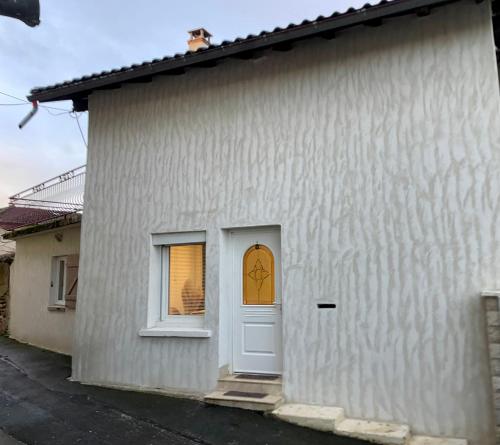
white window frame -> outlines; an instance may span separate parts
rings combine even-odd
[[[160,234],[152,234],[152,245],[150,275],[148,318],[148,328],[163,328],[167,329],[171,328],[178,329],[185,333],[186,328],[191,329],[200,330],[200,335],[178,335],[181,336],[194,336],[207,337],[207,331],[201,332],[205,322],[205,315],[168,315],[169,257],[169,246],[181,245],[206,244],[206,234],[203,230],[194,232],[184,232]]]
[[[50,298],[49,305],[54,306],[66,306],[65,297],[67,282],[67,256],[57,256],[52,258],[51,275],[51,285]],[[62,286],[62,299],[59,299],[59,287],[61,267],[60,266],[62,262],[64,274]]]

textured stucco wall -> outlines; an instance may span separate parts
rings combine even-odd
[[[356,28],[331,41],[313,40],[287,53],[274,53],[253,61],[228,61],[214,69],[196,69],[184,76],[162,77],[151,84],[126,86],[119,90],[92,94],[90,102],[90,140],[73,377],[87,381],[203,391],[213,388],[217,375],[220,228],[279,223],[282,229],[285,394],[288,400],[342,406],[350,416],[408,422],[415,432],[469,437],[475,445],[487,445],[492,428],[485,340],[478,295],[482,289],[500,286],[499,94],[488,3],[467,1],[434,11],[430,16],[394,19],[377,28]],[[211,339],[140,338],[137,333],[146,323],[150,233],[202,229],[207,230],[206,327],[215,330]],[[336,301],[336,311],[317,311],[317,301]]]
[[[55,312],[48,311],[50,290],[52,257],[79,253],[80,239],[80,227],[72,228],[62,228],[55,231],[28,236],[16,239],[16,257],[11,270],[11,309],[9,327],[10,336],[14,339],[47,349],[67,354],[72,354],[75,311]],[[54,238],[56,233],[64,234],[61,243]]]

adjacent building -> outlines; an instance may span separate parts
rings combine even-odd
[[[85,167],[79,167],[42,183],[11,197],[9,206],[0,215],[0,226],[9,230],[2,238],[16,246],[15,260],[6,276],[10,284],[8,310],[4,318],[9,335],[17,340],[50,350],[67,354],[72,352],[80,243],[80,228],[85,176]],[[0,299],[0,312],[3,306]]]

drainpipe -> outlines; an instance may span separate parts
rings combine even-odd
[[[18,125],[19,129],[22,129],[32,118],[37,112],[38,110],[38,101],[32,101],[32,105],[33,107],[32,109]]]

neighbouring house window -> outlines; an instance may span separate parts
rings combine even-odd
[[[65,305],[66,277],[66,263],[67,259],[64,255],[64,257],[54,257],[52,267],[51,292],[51,304],[56,305]]]
[[[76,305],[78,278],[79,257],[78,253],[73,255],[59,256],[52,258],[51,278],[50,289],[50,297],[49,306],[63,306],[69,309],[75,309]]]
[[[152,268],[150,295],[150,305],[155,306],[155,300],[159,302],[157,315],[153,316],[155,320],[149,320],[159,325],[176,326],[176,325],[198,327],[202,326],[205,313],[205,232],[182,232],[184,233],[156,234],[152,236],[153,245]],[[153,284],[158,282],[162,283],[157,287]]]
[[[57,302],[63,303],[65,299],[66,269],[66,259],[61,259],[59,260],[58,261],[58,272],[57,295]]]

